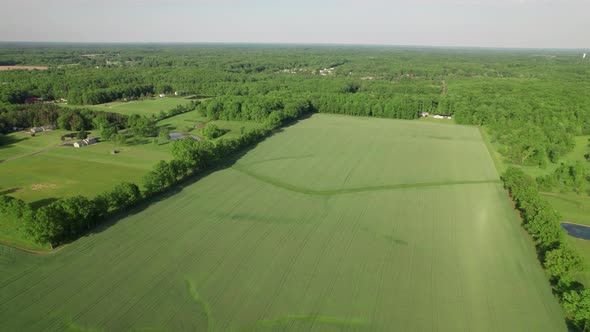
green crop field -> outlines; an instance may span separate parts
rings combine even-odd
[[[157,114],[163,111],[167,111],[174,108],[178,105],[184,105],[189,103],[189,100],[181,97],[168,97],[162,98],[157,97],[152,98],[126,102],[112,102],[103,104],[78,106],[79,105],[64,105],[65,107],[80,108],[80,107],[94,109],[107,112],[119,113],[128,115],[135,114],[149,115],[153,114]]]
[[[50,255],[33,255],[0,246],[0,319],[3,330],[50,331],[174,330],[227,331],[566,331],[563,315],[536,258],[534,250],[509,203],[487,149],[476,127],[409,121],[314,115],[262,142],[230,166],[210,174],[170,196],[138,208],[108,228],[99,229]]]

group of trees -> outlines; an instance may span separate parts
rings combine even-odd
[[[560,297],[562,304],[573,324],[582,331],[590,331],[590,292],[575,280],[575,274],[583,269],[583,260],[579,255],[567,242],[563,231],[560,226],[560,216],[539,194],[536,181],[520,169],[510,166],[502,176],[504,183],[521,214],[523,226],[535,241],[539,257],[550,277],[554,290]]]
[[[213,124],[209,124],[201,130],[201,134],[207,138],[212,139],[218,138],[224,134],[224,130],[220,129],[217,125]]]
[[[122,211],[138,203],[143,197],[138,186],[132,183],[125,182],[116,186],[113,190],[99,195],[92,199],[80,195],[61,199],[34,210],[30,205],[21,200],[7,196],[0,196],[0,214],[9,214],[17,217],[22,221],[20,229],[32,240],[39,243],[48,243],[53,247],[60,244],[77,239],[81,235],[87,232],[104,220],[106,216],[116,212]]]
[[[243,149],[257,142],[262,140],[272,132],[268,129],[255,129],[246,132],[238,138],[233,138],[227,139],[221,138],[214,143],[208,140],[198,141],[190,137],[177,140],[172,143],[172,151],[174,159],[170,161],[159,161],[142,179],[142,184],[145,189],[144,195],[147,197],[164,191],[173,185],[183,180],[187,177],[195,174],[206,169],[217,165],[230,156]]]
[[[573,191],[579,193],[584,192],[588,187],[588,182],[589,178],[588,169],[585,162],[578,161],[576,162],[567,164],[562,162],[560,165],[553,173],[538,177],[536,180],[541,190],[548,191],[558,190],[561,191]]]
[[[116,128],[123,128],[127,126],[127,116],[122,114],[105,112],[87,109],[71,109],[63,108],[53,104],[38,103],[34,104],[12,105],[0,105],[0,133],[10,132],[14,127],[19,128],[24,128],[54,124],[60,129],[78,131],[82,130],[99,129],[107,123]]]

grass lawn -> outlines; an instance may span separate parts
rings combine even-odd
[[[566,331],[565,322],[532,247],[506,197],[477,128],[410,121],[343,117],[320,114],[287,128],[263,142],[227,168],[208,175],[168,197],[139,208],[108,228],[100,229],[53,254],[43,256],[26,254],[0,245],[0,320],[5,330],[149,330],[260,331]]]
[[[211,121],[207,118],[199,115],[197,111],[192,111],[162,120],[158,122],[158,126],[165,126],[172,132],[178,132],[189,133],[202,136],[201,129],[196,128],[197,125],[205,123],[210,124],[215,124],[221,129],[225,130],[227,132],[221,137],[226,138],[235,138],[241,135],[242,128],[246,130],[259,128],[263,127],[261,123],[254,122],[217,120]]]
[[[33,137],[31,134],[27,134],[23,132],[17,132],[4,135],[0,135],[0,160],[11,158],[24,155],[50,147],[62,144],[61,137],[62,135],[71,133],[71,131],[59,130],[53,130],[53,131],[37,133]]]
[[[0,174],[2,174],[2,186],[0,190],[7,191],[10,195],[41,206],[43,201],[52,200],[75,195],[83,195],[90,197],[110,189],[122,181],[129,181],[138,182],[143,175],[158,161],[171,159],[168,145],[154,145],[147,139],[143,144],[127,146],[117,146],[109,142],[101,142],[97,144],[80,148],[66,146],[60,147],[38,154],[0,163]],[[116,150],[121,151],[114,155],[109,152]]]
[[[84,105],[80,106],[76,105],[64,105],[62,106],[73,108],[81,108],[79,107],[94,109],[107,112],[119,113],[127,115],[136,114],[151,115],[160,113],[160,111],[167,111],[174,108],[178,105],[183,105],[188,104],[190,100],[180,97],[166,97],[162,98],[156,97],[147,99],[125,102],[113,102],[95,105]]]

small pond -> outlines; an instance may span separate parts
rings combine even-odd
[[[590,226],[581,225],[577,224],[569,223],[563,222],[565,223],[561,223],[562,228],[566,230],[569,235],[574,237],[583,239],[588,240],[590,240]]]

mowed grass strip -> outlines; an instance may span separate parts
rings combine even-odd
[[[6,330],[137,330],[150,329],[216,331],[458,331],[566,331],[563,317],[529,243],[499,183],[492,182],[368,191],[343,195],[321,196],[291,191],[231,168],[212,173],[174,195],[135,210],[111,227],[100,229],[52,255],[33,256],[0,246],[0,320]],[[259,165],[270,156],[258,151],[283,149],[281,157],[296,160],[303,153],[317,155],[326,151],[325,145],[337,147],[331,139],[374,125],[376,132],[391,125],[393,130],[415,122],[337,117],[319,115],[288,128],[258,146],[238,161],[236,165]],[[492,160],[482,158],[479,165],[457,149],[443,159],[432,159],[432,150],[423,151],[424,159],[453,171],[453,181],[487,180],[494,177],[487,172]],[[320,183],[326,191],[347,188],[341,176],[354,169],[349,182],[374,184],[379,178],[366,172],[373,168],[349,155],[327,166],[335,171]],[[446,125],[447,133],[427,123],[421,129],[426,136],[450,136],[477,146],[487,155],[483,143],[469,133],[472,128]],[[407,163],[401,162],[381,169],[383,179],[393,180],[401,177],[387,173],[408,173],[407,183],[432,181],[433,174],[417,179]],[[295,181],[290,172],[302,167],[311,172],[324,166],[307,158],[308,162],[283,165],[283,175],[271,174],[282,182]],[[358,154],[389,141],[358,135]],[[426,138],[435,150],[449,140]],[[330,132],[300,130],[302,126],[323,126]],[[462,179],[460,169],[473,166],[481,172],[467,171]],[[313,184],[308,181],[296,185],[313,189]],[[283,143],[291,140],[299,142],[299,148]],[[406,155],[400,150],[398,159],[418,157]]]

